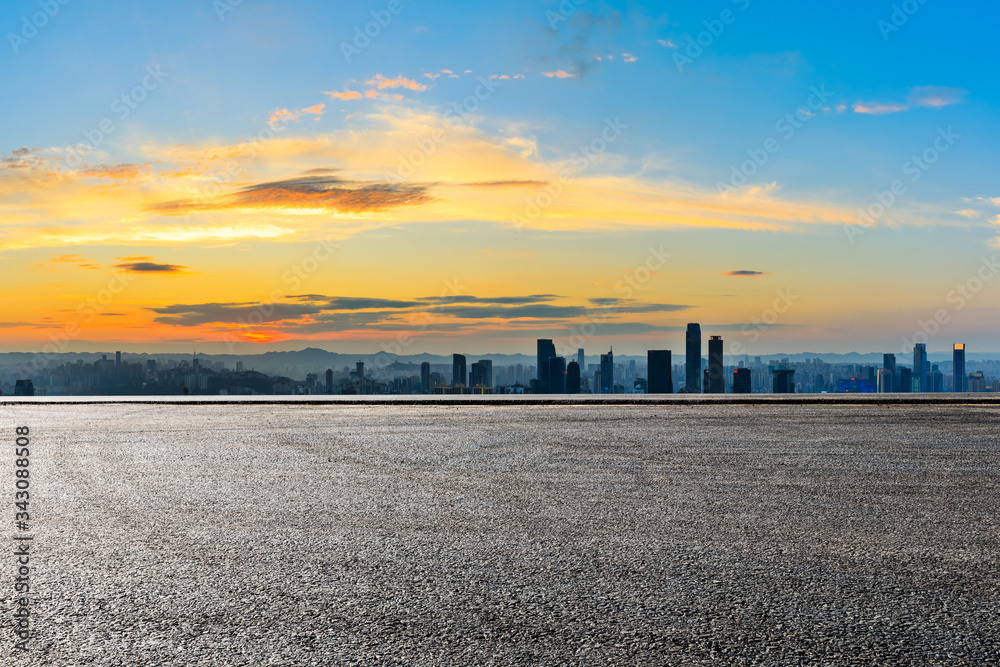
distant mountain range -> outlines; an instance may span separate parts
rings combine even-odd
[[[201,361],[224,362],[228,368],[235,368],[236,363],[242,361],[247,369],[272,372],[295,367],[307,367],[320,371],[330,368],[338,370],[348,367],[353,368],[359,360],[372,370],[392,365],[394,369],[403,370],[411,368],[418,372],[421,362],[428,362],[434,366],[451,365],[452,355],[417,354],[407,355],[395,355],[383,352],[368,354],[344,354],[311,347],[295,351],[274,351],[257,354],[196,354]],[[883,353],[839,353],[805,352],[749,355],[751,361],[758,356],[764,362],[785,359],[795,363],[819,358],[828,364],[872,364],[882,366]],[[535,355],[490,353],[484,354],[466,354],[469,364],[480,359],[492,360],[494,366],[529,365],[536,363]],[[70,352],[47,355],[48,361],[60,364],[81,359],[88,363],[100,359],[104,354],[111,360],[115,356],[113,350],[108,352],[80,353]],[[144,362],[148,359],[167,360],[191,359],[193,355],[185,353],[123,353],[123,360]],[[18,366],[30,362],[34,356],[31,352],[0,353],[0,366]],[[966,361],[978,361],[1000,359],[1000,353],[975,353],[969,352]],[[928,360],[934,362],[951,362],[950,353],[928,353]],[[645,355],[616,355],[616,361],[630,361],[645,362]],[[897,364],[908,365],[909,355],[895,352]],[[674,351],[673,363],[683,363],[684,354],[683,349]],[[599,355],[586,355],[587,364],[599,363]],[[726,355],[726,364],[732,363],[743,358]]]

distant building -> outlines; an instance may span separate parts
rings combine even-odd
[[[783,368],[774,368],[772,371],[773,377],[772,388],[772,392],[776,394],[791,394],[795,393],[794,380],[794,370]]]
[[[668,394],[673,393],[671,366],[671,350],[647,350],[647,394]]]
[[[614,393],[614,364],[613,349],[609,349],[609,353],[605,355],[600,355],[600,393],[605,394]]]
[[[912,370],[908,367],[900,367],[898,373],[899,382],[897,391],[904,393],[911,393],[912,389]]]
[[[967,380],[968,392],[986,392],[986,384],[983,372],[978,371],[969,374]]]
[[[938,369],[938,364],[933,364],[927,376],[927,382],[928,384],[927,391],[940,393],[943,392],[943,374]]]
[[[116,356],[115,363],[116,367],[121,365],[121,351],[116,351]]]
[[[688,393],[701,393],[701,388],[702,371],[701,364],[701,335],[700,324],[696,323],[688,323],[686,333],[686,388]]]
[[[748,394],[752,392],[751,375],[751,370],[748,368],[739,368],[734,370],[733,387],[733,393]]]
[[[926,344],[922,343],[915,343],[913,351],[913,366],[911,379],[913,392],[922,392],[927,391],[927,373],[929,369],[927,363]]]
[[[575,361],[571,361],[567,366],[566,371],[566,394],[581,394],[581,375],[579,362]],[[582,350],[578,353],[582,356]]]
[[[896,382],[896,375],[897,377],[895,354],[883,354],[883,371],[880,391],[883,393],[891,393],[897,391]]]
[[[564,357],[558,356],[548,359],[548,366],[549,372],[548,385],[549,393],[554,394],[566,394],[566,362]]]
[[[430,362],[421,362],[420,375],[421,389],[422,393],[431,393],[432,389],[431,384],[431,379]]]
[[[548,360],[556,356],[555,348],[551,339],[537,339],[537,365],[536,369],[537,377],[537,393],[548,393]]]
[[[14,396],[34,396],[33,380],[29,379],[23,380],[16,380],[14,394]]]
[[[577,352],[577,362],[581,375],[585,367],[585,356],[583,348],[579,348]]]
[[[468,386],[473,388],[492,387],[492,360],[480,360],[473,363],[471,368]]]
[[[723,341],[721,336],[711,336],[708,345],[709,357],[708,378],[709,384],[705,389],[705,393],[721,394],[725,392],[724,374],[723,365]]]
[[[466,356],[459,354],[453,354],[453,364],[452,381],[451,385],[454,387],[465,386],[467,381],[466,368]]]
[[[965,344],[954,344],[953,349],[953,391],[962,393],[968,390],[965,368]]]
[[[325,373],[326,389],[328,394],[333,394],[333,377],[334,375],[332,369],[327,369]]]

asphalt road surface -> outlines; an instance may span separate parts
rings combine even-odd
[[[997,664],[1000,660],[999,536],[1000,408],[994,405],[277,405],[36,404],[4,406],[1,432],[8,443],[0,464],[5,512],[3,616],[14,618],[17,536],[30,535],[30,639],[22,652],[12,631],[3,636],[0,665],[457,665],[928,664]],[[30,524],[25,532],[15,524],[15,428],[30,427]]]

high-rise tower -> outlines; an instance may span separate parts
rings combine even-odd
[[[696,323],[688,323],[686,333],[686,387],[688,392],[697,393],[701,393],[701,378],[702,374],[701,359],[701,335],[700,324]]]

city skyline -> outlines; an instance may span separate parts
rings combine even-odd
[[[503,9],[454,3],[253,3],[180,0],[165,7],[127,0],[108,13],[80,4],[15,0],[0,8],[6,43],[0,59],[21,103],[0,108],[0,277],[18,288],[0,298],[0,351],[119,349],[277,350],[317,346],[344,350],[513,351],[540,337],[642,354],[694,321],[756,354],[898,350],[923,332],[932,351],[962,340],[979,351],[995,348],[1000,203],[994,157],[1000,149],[1000,85],[992,75],[991,27],[1000,10],[994,6],[869,3],[783,8],[739,0],[712,3],[513,2]]]

